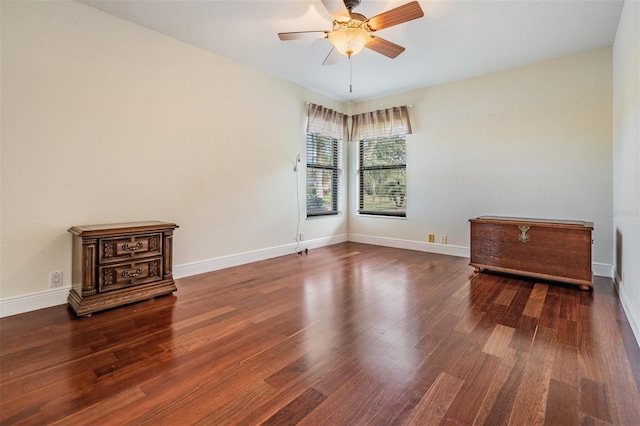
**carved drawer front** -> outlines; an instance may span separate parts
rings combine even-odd
[[[144,257],[157,256],[162,255],[162,234],[157,233],[145,234],[129,236],[122,236],[115,238],[104,238],[99,241],[99,263],[104,263]]]
[[[161,280],[163,276],[162,267],[162,258],[152,258],[154,259],[138,260],[134,262],[121,263],[113,265],[100,266],[98,270],[98,280],[100,292],[115,290],[127,287],[150,283]]]

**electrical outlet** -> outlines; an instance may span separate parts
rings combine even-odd
[[[430,243],[434,243],[435,241],[435,235],[431,233],[429,234],[428,235],[428,242]]]
[[[445,235],[441,236],[441,244],[447,244],[447,237],[448,236]]]
[[[50,287],[54,288],[57,287],[61,287],[63,284],[63,271],[55,271],[50,273]]]

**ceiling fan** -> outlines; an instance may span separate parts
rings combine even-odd
[[[413,1],[370,18],[351,11],[360,4],[361,0],[322,0],[322,2],[333,18],[333,29],[322,31],[307,31],[278,33],[279,37],[282,41],[315,38],[328,38],[333,46],[322,65],[329,65],[337,63],[341,54],[349,57],[360,52],[365,47],[393,59],[403,52],[405,48],[374,35],[374,32],[425,16],[417,0]]]

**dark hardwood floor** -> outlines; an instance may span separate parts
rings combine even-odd
[[[532,280],[483,273],[474,277],[467,259],[352,243],[345,243],[310,251],[307,256],[292,255],[178,280],[177,294],[94,314],[86,318],[75,318],[65,305],[1,319],[0,424],[122,425],[127,424],[184,425],[190,424],[423,425],[447,424],[528,425],[640,425],[640,352],[610,280],[597,278],[593,293]]]

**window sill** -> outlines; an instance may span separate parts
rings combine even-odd
[[[407,220],[407,217],[405,216],[384,215],[380,215],[363,213],[356,213],[356,216],[361,217],[371,218],[390,219],[403,220]]]
[[[313,220],[329,218],[342,217],[342,212],[337,212],[339,213],[324,214],[318,215],[306,216],[306,220]]]

